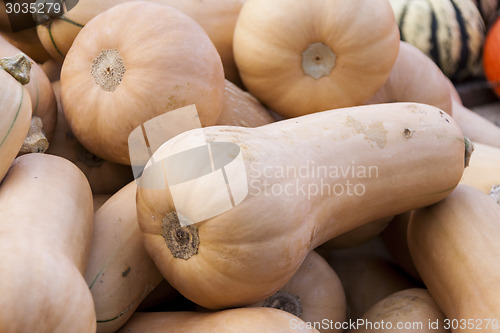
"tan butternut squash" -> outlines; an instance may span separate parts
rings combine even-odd
[[[449,320],[453,332],[496,332],[500,329],[498,321],[500,317],[500,300],[499,289],[495,287],[500,278],[500,273],[497,265],[500,254],[500,246],[498,240],[500,236],[500,205],[479,190],[466,185],[459,185],[446,199],[434,205],[417,210],[412,214],[408,229],[408,242],[411,255],[418,271],[433,298]]]
[[[246,333],[265,332],[288,333],[317,333],[318,331],[312,327],[308,327],[307,323],[285,311],[271,308],[237,308],[222,311],[209,313],[193,312],[168,312],[136,313],[131,319],[118,333],[140,332],[157,333],[162,333],[170,331],[181,333],[196,333],[200,332],[215,333],[228,333],[233,332]]]
[[[407,235],[408,226],[411,214],[411,211],[396,216],[394,219],[382,233],[381,237],[387,249],[391,255],[395,263],[416,280],[420,282],[422,281],[420,275],[416,269],[410,254],[408,246]],[[466,168],[464,172],[466,172],[468,168]]]
[[[24,85],[20,82],[14,76],[20,75],[24,77],[29,74],[29,69],[25,68],[23,74],[15,70],[6,60],[0,62],[0,103],[1,107],[0,114],[0,183],[19,151],[26,137],[30,124],[32,109],[28,91]],[[14,70],[12,75],[6,71],[5,68],[9,71]]]
[[[50,59],[51,57],[42,44],[38,36],[36,27],[20,31],[15,32],[11,32],[10,26],[8,30],[4,30],[0,32],[0,36],[7,40],[9,42],[36,62],[38,63],[46,61]]]
[[[221,113],[216,123],[218,125],[240,126],[247,127],[256,127],[268,124],[275,121],[269,111],[253,96],[249,93],[243,90],[233,83],[227,80],[226,79],[225,84],[224,102]]]
[[[208,1],[186,0],[151,0],[154,2],[169,5],[182,11],[200,24],[207,33],[221,56],[225,74],[227,79],[235,83],[240,83],[239,75],[234,62],[232,46],[233,32],[239,12],[245,0],[212,0]],[[79,0],[76,6],[62,17],[43,25],[38,26],[38,35],[42,43],[53,58],[62,62],[78,33],[91,19],[113,6],[130,0],[106,0],[102,1],[90,0]]]
[[[443,333],[450,332],[450,329],[445,329],[445,316],[432,297],[426,289],[418,288],[413,288],[397,292],[388,296],[373,306],[365,313],[357,324],[355,329],[348,331],[353,333],[370,332],[382,332],[429,333],[427,332]]]
[[[336,237],[322,244],[322,247],[332,249],[353,247],[361,245],[366,242],[378,236],[388,225],[393,218],[394,217],[387,217],[368,223]]]
[[[135,201],[136,185],[133,181],[115,194],[96,211],[94,221],[94,231],[89,262],[85,275],[85,279],[93,296],[97,320],[97,332],[101,333],[116,332],[132,315],[139,304],[163,279],[144,249],[142,238],[137,222]]]
[[[159,161],[146,167],[137,194],[138,218],[146,249],[165,278],[187,298],[207,308],[220,308],[251,304],[270,296],[286,284],[310,251],[328,240],[374,220],[431,204],[443,199],[456,187],[463,173],[465,145],[461,131],[449,115],[432,106],[412,103],[391,103],[332,110],[287,120],[255,128],[214,126],[185,132],[168,141],[157,150],[150,161]],[[231,209],[225,183],[182,182],[206,174],[210,161],[179,153],[178,159],[163,161],[170,154],[199,146],[202,139],[221,151],[217,158],[234,158],[241,171],[231,175],[231,184],[240,191],[234,194],[235,207]],[[165,182],[163,171],[157,172],[163,164],[178,174],[180,178]],[[174,199],[166,183],[179,185]],[[148,188],[149,184],[161,185],[165,188]],[[305,167],[307,175],[297,173]]]
[[[109,194],[94,194],[93,197],[93,203],[94,213],[113,195]]]
[[[477,143],[474,143],[474,153],[470,160],[469,167],[465,170],[460,183],[475,187],[476,188],[489,195],[499,202],[500,202],[500,195],[499,191],[500,185],[500,149],[486,145]]]
[[[342,332],[342,327],[335,327],[335,323],[341,323],[345,321],[346,313],[346,303],[344,291],[340,280],[336,273],[322,257],[313,250],[308,255],[298,270],[287,284],[276,293],[264,300],[251,306],[254,307],[268,307],[280,309],[288,312],[300,318],[306,322],[312,323],[317,330],[321,332]]]
[[[234,34],[233,48],[235,60],[245,87],[257,98],[274,111],[286,117],[292,117],[330,109],[363,104],[379,89],[388,78],[397,56],[399,45],[399,33],[392,9],[386,0],[369,1],[365,0],[346,1],[338,0],[289,1],[281,0],[254,0],[245,2],[238,18]]]
[[[33,125],[39,128],[34,128],[35,132],[26,142],[23,148],[24,152],[44,152],[48,147],[48,142],[51,138],[55,129],[57,118],[57,109],[56,100],[49,80],[39,65],[30,58],[28,58],[31,63],[30,80],[26,85],[31,101],[33,118],[34,116],[41,120],[34,120]],[[21,52],[20,50],[11,44],[5,39],[0,36],[0,57],[11,57]]]
[[[128,183],[133,180],[133,174],[130,167],[107,161],[96,156],[87,150],[75,137],[65,118],[60,99],[60,82],[56,81],[52,85],[56,96],[58,108],[58,117],[57,126],[51,144],[46,153],[63,157],[71,161],[79,167],[86,176],[94,194],[114,194]]]
[[[92,297],[82,275],[86,267],[91,244],[93,217],[92,197],[89,185],[81,171],[69,161],[59,157],[43,154],[28,154],[15,159],[0,187],[0,252],[2,259],[0,266],[0,305],[3,309],[0,314],[0,331],[7,333],[32,332],[48,333],[79,332],[84,333],[95,332],[95,315]]]
[[[49,59],[41,64],[41,67],[44,72],[49,80],[52,82],[59,81],[60,79],[60,73],[62,66],[62,64],[53,59]]]
[[[484,144],[500,148],[500,127],[494,123],[475,112],[462,105],[462,104],[455,100],[453,102],[453,117],[461,127],[465,135],[475,142]]]
[[[132,1],[118,5],[95,17],[79,33],[65,59],[61,73],[61,97],[65,116],[76,138],[92,153],[104,159],[117,163],[130,165],[128,138],[131,132],[146,121],[169,111],[191,104],[196,104],[200,122],[203,126],[214,125],[221,112],[224,93],[224,76],[220,58],[214,46],[202,28],[192,19],[173,7],[149,2]],[[129,17],[136,17],[135,24],[130,24]],[[137,26],[149,27],[137,30]]]
[[[359,319],[371,307],[381,300],[393,293],[405,289],[417,287],[419,285],[414,281],[399,268],[392,259],[386,249],[381,239],[377,237],[359,246],[343,249],[332,250],[322,247],[318,251],[328,262],[338,275],[342,283],[346,295],[347,309],[347,318],[352,321]]]
[[[448,79],[434,61],[416,47],[401,40],[397,58],[388,79],[384,84],[367,103],[370,104],[392,102],[418,102],[433,105],[452,115],[452,105],[450,91],[447,85]]]

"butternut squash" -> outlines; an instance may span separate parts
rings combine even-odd
[[[0,97],[0,103],[1,107],[0,114],[0,183],[19,151],[25,139],[30,125],[30,121],[32,113],[31,103],[28,92],[25,86],[14,77],[20,75],[24,77],[29,74],[29,69],[25,67],[24,73],[16,72],[6,60],[0,62]],[[7,73],[6,68],[14,74]]]
[[[319,333],[316,329],[310,327],[302,320],[285,311],[271,308],[238,308],[209,313],[193,312],[166,312],[136,313],[117,333],[143,332],[154,333],[174,332],[183,333],[197,333],[201,332],[214,333],[228,333],[232,332],[245,333],[265,332],[286,333]]]
[[[305,2],[300,0],[287,1],[283,0],[253,0],[245,2],[238,18],[234,34],[233,47],[236,64],[245,87],[257,98],[272,110],[286,117],[293,117],[330,109],[363,104],[380,88],[387,79],[396,60],[399,47],[399,33],[392,9],[387,0],[357,0],[348,2],[340,0],[314,0]]]
[[[422,282],[421,277],[416,269],[410,254],[408,246],[407,235],[408,226],[410,219],[411,211],[396,216],[386,229],[382,232],[381,237],[388,251],[391,255],[395,263],[413,278],[417,281]],[[466,168],[464,172],[466,172],[468,168]]]
[[[140,180],[137,195],[138,222],[143,233],[145,248],[165,278],[187,298],[205,307],[214,309],[252,304],[272,295],[288,282],[309,252],[326,241],[371,221],[435,203],[448,195],[459,182],[463,172],[465,145],[461,130],[448,114],[432,106],[413,103],[391,103],[332,110],[287,120],[255,128],[214,126],[185,132],[166,142],[153,155]],[[182,182],[206,174],[208,160],[198,158],[196,149],[186,155],[178,154],[171,164],[162,162],[170,154],[199,146],[204,139],[212,148],[221,152],[215,159],[233,158],[240,171],[231,171],[231,186],[240,192],[234,192],[235,207],[231,209],[225,182]],[[174,178],[166,182],[159,166],[166,166]],[[167,183],[178,185],[174,199]],[[151,188],[150,183],[164,188]]]
[[[87,150],[75,137],[65,118],[60,99],[60,82],[56,81],[52,85],[56,96],[58,108],[58,115],[57,126],[50,146],[46,153],[63,157],[69,160],[78,166],[86,176],[90,184],[93,194],[113,194],[133,180],[133,174],[130,167],[118,164],[104,160],[96,156]]]
[[[477,143],[474,143],[474,153],[470,160],[469,167],[465,170],[460,183],[474,187],[489,195],[499,202],[500,202],[500,193],[497,192],[500,187],[500,149],[486,145]]]
[[[150,1],[172,6],[182,11],[200,24],[206,32],[214,44],[221,57],[227,79],[235,83],[240,83],[239,75],[234,62],[232,44],[234,28],[244,0],[211,0],[207,1],[189,0],[152,0]],[[53,58],[62,62],[78,33],[92,18],[116,5],[130,0],[79,0],[76,6],[69,12],[65,13],[63,17],[54,20],[44,25],[38,26],[38,35],[43,45]]]
[[[437,65],[425,54],[416,47],[408,43],[401,41],[397,58],[388,79],[384,84],[367,103],[370,104],[392,102],[418,102],[432,105],[437,107],[451,115],[452,113],[452,105],[450,91],[447,85],[448,79]]]
[[[373,306],[364,314],[359,322],[357,322],[356,329],[348,331],[353,333],[370,332],[386,332],[425,333],[430,332],[441,333],[450,332],[450,330],[445,328],[445,317],[443,313],[427,290],[422,288],[413,288],[400,291],[390,295]]]
[[[6,40],[28,56],[36,62],[39,63],[49,60],[51,57],[42,44],[38,36],[36,27],[33,28],[15,32],[11,32],[10,29],[1,31],[0,36]]]
[[[224,93],[224,76],[221,61],[216,49],[202,28],[192,19],[173,7],[149,2],[132,1],[117,5],[95,17],[80,31],[66,57],[61,72],[61,98],[65,116],[75,136],[81,144],[94,154],[104,159],[117,163],[130,165],[128,138],[131,132],[146,121],[174,109],[193,104],[197,106],[200,121],[203,126],[214,125],[221,112]],[[134,24],[130,24],[130,17],[136,17]]]
[[[26,85],[31,100],[32,110],[32,116],[40,119],[42,128],[35,128],[36,132],[31,137],[31,143],[28,139],[23,148],[25,152],[44,152],[48,147],[48,142],[51,138],[55,129],[57,118],[57,109],[56,100],[49,80],[39,65],[28,57],[31,63],[30,80]],[[11,57],[21,52],[21,51],[6,40],[0,36],[0,57]],[[33,125],[37,126],[36,122],[40,120],[35,120]]]
[[[494,123],[475,112],[462,105],[454,99],[453,104],[453,117],[461,127],[465,136],[469,137],[469,139],[475,142],[484,144],[500,148],[500,127]]]
[[[93,197],[93,203],[94,213],[113,195],[109,194],[94,194]]]
[[[497,264],[500,251],[498,240],[500,236],[500,206],[487,195],[472,187],[465,185],[459,185],[446,199],[434,205],[414,211],[411,217],[408,229],[408,242],[411,255],[418,271],[433,298],[453,325],[451,330],[455,333],[462,332],[498,332],[500,313],[500,298],[499,289],[495,287],[500,278]]]
[[[82,276],[87,264],[92,234],[92,218],[93,214],[92,197],[89,185],[83,174],[71,162],[59,157],[43,154],[28,154],[19,157],[14,161],[0,187],[0,252],[2,259],[0,266],[0,305],[3,309],[0,314],[0,331],[7,333],[29,332],[52,333],[75,332],[84,333],[95,332],[95,313],[91,294]]]
[[[115,194],[96,211],[94,221],[94,231],[89,262],[85,275],[85,279],[93,296],[97,321],[97,333],[115,333],[132,315],[139,304],[163,279],[146,252],[144,248],[141,234],[137,223],[135,202],[136,186],[135,182],[131,182]]]
[[[237,85],[227,80],[225,80],[225,86],[224,101],[222,111],[215,125],[243,126],[244,127],[256,127],[268,124],[275,121],[270,113],[254,96],[238,87]]]
[[[44,72],[49,80],[52,82],[59,81],[60,79],[60,73],[62,66],[62,64],[53,59],[49,59],[41,64],[41,67]]]
[[[328,262],[338,275],[343,285],[346,297],[347,307],[347,318],[352,321],[359,319],[371,307],[381,300],[395,292],[402,290],[420,286],[398,267],[390,256],[380,238],[377,237],[359,246],[343,249],[332,250],[322,247],[318,251]]]
[[[391,217],[383,218],[363,225],[352,230],[348,232],[338,236],[322,244],[322,247],[331,249],[344,248],[348,248],[358,246],[378,236],[388,225],[393,218],[392,215]]]
[[[341,323],[345,321],[346,313],[346,301],[344,291],[340,280],[336,273],[320,255],[313,251],[308,254],[308,255],[298,270],[287,284],[276,293],[264,300],[251,306],[254,307],[268,307],[280,309],[288,312],[300,318],[306,322],[314,324],[316,329],[322,333],[329,332],[342,332],[342,328],[335,328],[335,325],[330,323]]]

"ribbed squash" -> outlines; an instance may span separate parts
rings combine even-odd
[[[306,322],[313,323],[320,323],[325,321],[336,323],[344,322],[346,315],[346,301],[343,287],[339,278],[335,272],[330,266],[327,261],[314,251],[311,251],[308,255],[298,270],[286,285],[277,292],[263,301],[252,305],[252,307],[268,307],[280,309],[288,312],[300,318]],[[342,332],[342,329],[335,328],[334,324],[316,328],[322,333],[333,332]]]
[[[245,2],[237,21],[233,45],[235,60],[245,87],[257,98],[272,110],[286,117],[292,117],[335,108],[352,106],[364,103],[379,89],[388,77],[396,58],[399,46],[399,35],[391,8],[386,0],[308,0],[254,0]]]
[[[495,19],[498,17],[499,1],[497,0],[473,0],[480,12],[487,27],[494,23]]]
[[[3,68],[12,68],[4,64],[0,66],[0,126],[0,181],[3,179],[10,165],[18,153],[25,139],[29,129],[32,112],[32,107],[28,91],[25,86]],[[25,69],[23,77],[29,73],[29,69]]]
[[[401,39],[415,46],[432,58],[447,76],[453,80],[459,80],[482,73],[481,58],[481,53],[485,32],[484,22],[479,11],[472,0],[389,0],[393,8],[400,32]]]
[[[224,75],[220,57],[205,31],[194,20],[173,7],[150,2],[132,1],[117,5],[93,18],[78,34],[64,62],[61,73],[61,99],[66,118],[76,138],[90,151],[103,159],[122,164],[130,164],[128,138],[131,132],[148,120],[172,110],[191,104],[196,104],[200,122],[204,126],[214,125],[221,112],[224,95]],[[130,24],[130,17],[135,17],[134,24]]]

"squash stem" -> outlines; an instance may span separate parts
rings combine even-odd
[[[19,82],[23,85],[29,84],[30,80],[31,62],[24,53],[19,53],[11,57],[5,57],[0,59],[0,67],[10,74],[12,76]]]
[[[23,144],[20,150],[20,154],[33,153],[43,153],[49,148],[49,143],[44,133],[42,120],[37,116],[33,116],[31,120],[30,128]]]
[[[464,136],[465,150],[465,167],[468,167],[469,165],[470,159],[472,154],[474,150],[474,146],[472,142],[469,138],[465,137]]]
[[[172,211],[166,215],[162,222],[162,235],[172,255],[176,258],[187,260],[198,253],[199,241],[198,229],[193,225],[181,226],[178,214]]]
[[[303,308],[300,297],[294,294],[284,291],[280,290],[265,300],[263,307],[269,307],[279,309],[285,311],[294,315],[301,318],[303,312]]]

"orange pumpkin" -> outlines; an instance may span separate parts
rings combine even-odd
[[[493,86],[495,92],[500,98],[500,56],[499,58],[500,50],[500,19],[497,19],[488,32],[484,43],[483,50],[483,62],[484,72],[487,79]]]

